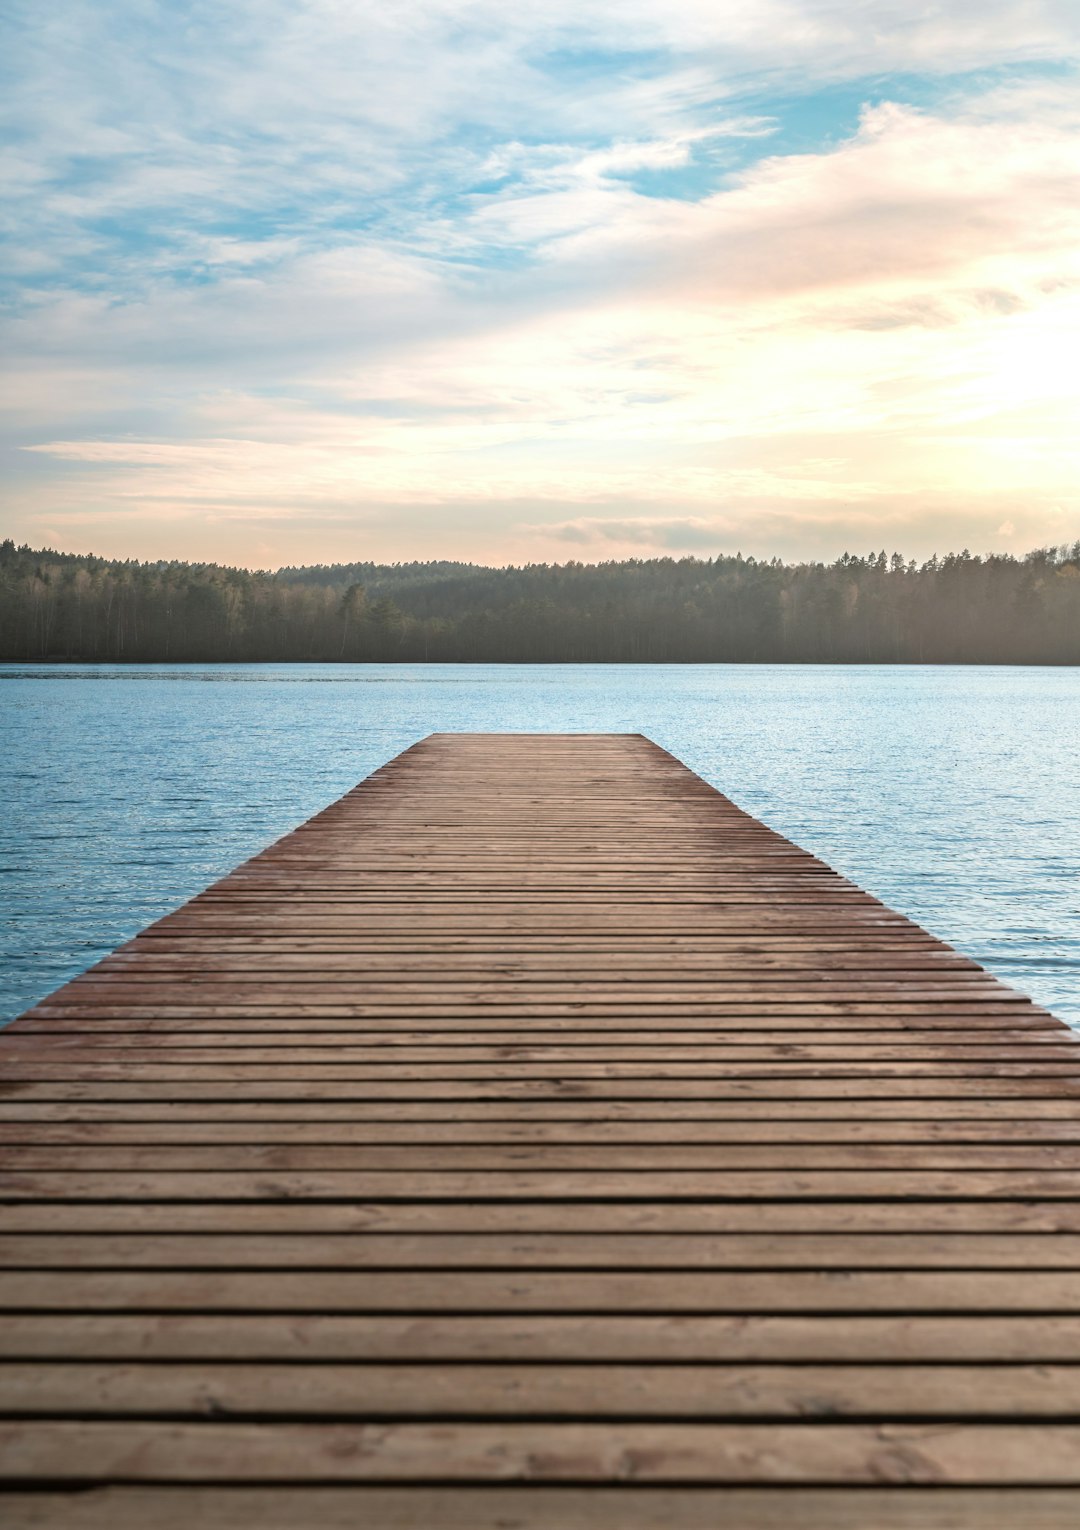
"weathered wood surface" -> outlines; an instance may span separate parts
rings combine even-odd
[[[402,1527],[807,1530],[1043,1530],[1080,1524],[1080,1055],[1070,1032],[1045,1012],[749,817],[641,736],[435,735],[18,1020],[1,1036],[0,1517],[15,1530],[32,1527]]]

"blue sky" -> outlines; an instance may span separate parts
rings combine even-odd
[[[917,555],[950,546],[1023,548],[1078,536],[1075,345],[1080,332],[1080,13],[1074,3],[763,0],[750,4],[557,1],[518,16],[487,0],[173,2],[7,6],[3,302],[5,533],[72,549],[246,562],[455,556],[500,562],[681,551],[823,556],[885,544]]]

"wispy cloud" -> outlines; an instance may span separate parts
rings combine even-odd
[[[404,0],[398,5],[236,0],[180,11],[155,0],[13,7],[7,200],[12,219],[5,338],[11,530],[30,539],[66,525],[117,550],[242,557],[254,523],[290,558],[310,527],[312,556],[355,555],[358,536],[377,555],[551,556],[569,549],[742,547],[793,553],[890,525],[918,552],[950,525],[967,539],[1048,538],[1076,513],[1076,342],[1080,337],[1080,114],[1076,92],[1080,15],[1072,3],[957,2],[931,10],[883,0],[839,7],[826,0],[764,0],[753,7],[718,7],[703,0],[564,1],[512,16],[491,0]]]
[[[722,518],[670,517],[640,517],[622,518],[584,517],[533,528],[556,542],[563,542],[595,552],[599,545],[614,543],[621,549],[700,553],[707,550],[720,551],[727,547],[738,528],[735,524]]]

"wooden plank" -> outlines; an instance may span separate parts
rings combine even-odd
[[[78,1363],[0,1363],[0,1414],[87,1417],[172,1415],[217,1418],[290,1418],[299,1413],[348,1419],[585,1417],[599,1413],[614,1419],[813,1419],[883,1417],[908,1420],[1068,1419],[1080,1414],[1080,1365],[744,1366],[704,1365],[381,1365]]]
[[[6,1530],[175,1530],[237,1530],[296,1530],[317,1524],[321,1530],[356,1530],[360,1526],[391,1530],[576,1530],[713,1530],[722,1525],[745,1530],[791,1530],[792,1492],[767,1487],[685,1488],[639,1484],[632,1487],[489,1486],[421,1487],[206,1487],[172,1484],[164,1488],[132,1485],[93,1487],[70,1493],[11,1493],[3,1499]],[[1051,1488],[977,1489],[909,1486],[900,1491],[852,1486],[836,1489],[799,1486],[798,1523],[803,1530],[1019,1530],[1073,1530],[1080,1519],[1080,1490]]]
[[[740,811],[640,736],[434,736],[30,1011],[0,1038],[0,1414],[0,1514],[13,1526],[382,1524],[606,1530],[726,1524],[874,1530],[1076,1524],[1080,1504],[1080,1050],[1054,1018]]]
[[[0,1269],[143,1269],[310,1270],[399,1269],[474,1270],[479,1269],[688,1270],[865,1269],[1036,1270],[1050,1268],[1080,1272],[1080,1233],[997,1234],[927,1231],[921,1221],[889,1233],[835,1231],[817,1235],[787,1229],[779,1233],[665,1233],[629,1228],[620,1233],[586,1233],[569,1229],[513,1235],[507,1227],[465,1233],[437,1232],[426,1226],[418,1233],[289,1231],[280,1225],[244,1235],[224,1230],[231,1217],[221,1217],[216,1229],[205,1224],[212,1221],[200,1207],[199,1231],[178,1229],[173,1211],[164,1232],[75,1233],[69,1229],[79,1219],[44,1218],[48,1232],[0,1232]],[[113,1212],[115,1226],[125,1220]],[[20,1222],[17,1207],[10,1222]]]
[[[1076,1044],[1052,1035],[1001,1039],[912,1037],[880,1044],[860,1038],[804,1040],[797,1036],[752,1042],[709,1038],[666,1042],[616,1039],[560,1041],[498,1039],[492,1043],[469,1037],[434,1040],[370,1041],[317,1033],[303,1038],[274,1036],[242,1037],[240,1046],[221,1035],[149,1034],[135,1038],[35,1035],[31,1050],[10,1052],[13,1058],[60,1055],[63,1059],[148,1058],[154,1061],[314,1061],[336,1059],[357,1063],[408,1062],[484,1062],[512,1060],[523,1062],[664,1062],[670,1058],[682,1062],[851,1062],[1006,1061],[1031,1059],[1077,1065]]]
[[[875,1170],[918,1171],[1038,1170],[1044,1172],[1080,1171],[1080,1147],[1056,1143],[958,1143],[757,1144],[737,1143],[568,1144],[564,1143],[456,1144],[262,1144],[240,1143],[130,1146],[126,1144],[8,1146],[4,1157],[10,1171],[45,1170],[144,1172],[150,1169],[229,1172],[246,1170],[395,1172],[423,1174],[474,1170],[496,1175],[511,1172],[650,1173],[694,1171],[742,1173],[776,1169],[833,1170],[843,1174]]]
[[[1035,1312],[1080,1313],[1080,1273],[1075,1270],[867,1270],[699,1271],[389,1270],[219,1271],[43,1270],[0,1270],[0,1309],[11,1311],[141,1311],[517,1313],[600,1312],[620,1313],[925,1312]]]
[[[230,1361],[434,1363],[527,1362],[562,1365],[584,1363],[756,1363],[887,1364],[1012,1363],[1050,1365],[1080,1362],[1080,1314],[796,1313],[715,1315],[706,1313],[618,1314],[415,1314],[68,1312],[0,1314],[0,1356],[6,1359],[168,1361],[208,1364]]]
[[[273,1200],[303,1198],[311,1200],[408,1200],[463,1201],[516,1199],[557,1201],[712,1199],[722,1201],[917,1199],[942,1201],[980,1199],[1080,1199],[1080,1170],[877,1171],[843,1170],[802,1171],[788,1167],[772,1171],[642,1171],[605,1174],[599,1171],[533,1172],[303,1171],[271,1169],[250,1172],[138,1170],[94,1171],[5,1171],[0,1174],[0,1200]]]
[[[850,1120],[798,1118],[778,1112],[771,1118],[704,1119],[679,1115],[602,1120],[583,1117],[515,1119],[467,1117],[459,1121],[416,1117],[295,1119],[273,1106],[241,1108],[175,1105],[153,1113],[153,1107],[85,1106],[77,1113],[68,1106],[58,1104],[0,1108],[0,1143],[16,1146],[91,1144],[97,1148],[147,1145],[202,1146],[209,1144],[272,1147],[283,1145],[370,1145],[384,1148],[436,1144],[471,1150],[479,1146],[557,1145],[564,1152],[581,1145],[654,1145],[658,1152],[687,1151],[692,1144],[784,1147],[833,1144],[851,1151],[856,1144],[914,1145],[925,1156],[932,1144],[1001,1146],[1004,1165],[1014,1147],[1061,1144],[1080,1148],[1080,1120],[1029,1118],[927,1120],[890,1117]]]
[[[989,1236],[997,1233],[1054,1235],[1040,1239],[1035,1265],[1069,1267],[1067,1234],[1080,1231],[1080,1202],[1073,1200],[996,1199],[792,1200],[771,1201],[633,1200],[381,1200],[295,1198],[284,1195],[260,1200],[190,1198],[186,1201],[66,1200],[26,1200],[5,1205],[4,1226],[9,1234],[34,1232],[207,1233],[274,1233],[284,1240],[288,1235],[338,1232],[450,1234],[553,1234],[568,1240],[585,1233],[630,1233],[642,1248],[641,1260],[649,1260],[644,1240],[662,1235],[804,1234],[904,1234],[910,1248],[912,1235],[940,1234]]]
[[[739,1110],[756,1106],[773,1116],[815,1105],[833,1115],[845,1106],[870,1112],[890,1106],[904,1115],[920,1106],[941,1115],[941,1106],[929,1107],[927,1101],[947,1101],[961,1111],[971,1104],[1012,1103],[1014,1110],[1054,1110],[1071,1117],[1080,1099],[1080,1082],[1070,1074],[842,1075],[769,1074],[713,1078],[586,1077],[467,1079],[306,1078],[264,1070],[263,1075],[200,1078],[145,1076],[10,1078],[0,1084],[0,1098],[14,1102],[139,1101],[169,1105],[196,1101],[208,1104],[245,1102],[247,1107],[273,1105],[289,1110],[323,1100],[344,1110],[349,1103],[378,1112],[400,1109],[423,1112],[488,1106],[502,1113],[529,1105],[548,1110],[560,1105],[609,1110],[635,1105],[662,1114],[668,1110]]]
[[[637,1102],[654,1109],[692,1105],[697,1108],[767,1104],[774,1111],[822,1102],[834,1114],[840,1101],[859,1109],[874,1105],[892,1105],[907,1113],[915,1104],[946,1101],[958,1110],[976,1102],[1008,1103],[1049,1110],[1055,1106],[1072,1118],[1080,1101],[1080,1080],[1069,1074],[1023,1074],[839,1075],[769,1074],[715,1078],[598,1077],[427,1079],[399,1080],[297,1076],[294,1068],[284,1077],[266,1070],[254,1078],[231,1069],[206,1078],[110,1075],[9,1078],[0,1084],[0,1097],[18,1101],[139,1100],[150,1102],[275,1102],[348,1101],[380,1110],[409,1106],[434,1110],[450,1101],[465,1102],[461,1108],[490,1104],[502,1111],[534,1104],[549,1108],[559,1104],[603,1103],[605,1111]]]
[[[831,1484],[1080,1485],[1080,1426],[1034,1422],[1023,1425],[943,1424],[836,1425],[771,1423],[766,1425],[520,1423],[502,1420],[497,1424],[197,1424],[124,1420],[119,1422],[47,1422],[0,1424],[0,1481],[282,1482],[477,1481],[652,1482]]]
[[[748,1035],[767,1042],[861,1040],[875,1038],[892,1044],[955,1041],[983,1044],[998,1038],[1063,1043],[1059,1028],[1049,1019],[978,1012],[854,1015],[821,1014],[806,1016],[801,1010],[771,1015],[667,1016],[665,1037],[673,1047],[710,1038],[739,1042]],[[82,1037],[144,1035],[189,1037],[213,1034],[228,1036],[234,1045],[249,1036],[298,1036],[331,1044],[354,1035],[387,1045],[421,1038],[453,1044],[458,1037],[512,1043],[521,1041],[520,1028],[497,1016],[461,1017],[428,1014],[422,1021],[396,1018],[233,1017],[224,1032],[218,1019],[193,1013],[183,1018],[156,1016],[130,1018],[110,1015],[72,1018],[45,1017],[12,1023],[16,1035],[29,1028],[33,1037],[70,1036]],[[529,1028],[534,1042],[606,1042],[611,1039],[639,1040],[657,1035],[655,1017],[592,1017],[585,1022],[555,1015]]]
[[[279,1082],[263,1090],[150,1086],[134,1089],[123,1084],[86,1087],[78,1083],[19,1085],[0,1098],[0,1119],[10,1123],[59,1121],[90,1126],[105,1122],[262,1123],[317,1123],[333,1130],[366,1130],[385,1124],[392,1129],[443,1130],[459,1122],[466,1133],[476,1128],[497,1131],[555,1130],[558,1140],[571,1140],[578,1131],[659,1127],[670,1132],[703,1128],[747,1133],[736,1140],[754,1140],[755,1131],[788,1134],[814,1122],[814,1129],[842,1133],[885,1129],[890,1122],[919,1141],[948,1140],[953,1133],[992,1132],[999,1120],[1005,1135],[1016,1128],[1070,1134],[1078,1129],[1076,1097],[1057,1091],[985,1088],[976,1096],[957,1087],[949,1115],[942,1112],[937,1091],[896,1090],[896,1096],[874,1094],[866,1084],[864,1098],[853,1098],[850,1086],[766,1091],[755,1080],[752,1092],[745,1083],[701,1096],[683,1094],[623,1097],[584,1088],[579,1095],[509,1094],[504,1098],[370,1098],[352,1088],[284,1089]]]
[[[46,1051],[36,1054],[16,1053],[8,1064],[9,1082],[68,1079],[139,1082],[274,1082],[275,1068],[287,1070],[291,1081],[328,1082],[338,1081],[412,1092],[427,1082],[443,1093],[455,1083],[468,1086],[543,1083],[569,1091],[579,1082],[606,1080],[628,1086],[638,1082],[652,1089],[687,1080],[700,1088],[716,1081],[734,1082],[754,1079],[839,1080],[915,1081],[998,1080],[1072,1084],[1080,1090],[1080,1065],[1043,1058],[1035,1051],[1029,1061],[953,1061],[882,1063],[851,1061],[812,1062],[767,1060],[760,1063],[588,1062],[453,1063],[361,1062],[355,1063],[291,1060],[192,1062],[149,1059],[94,1060]],[[938,1093],[947,1097],[950,1091],[939,1084]],[[461,1093],[471,1095],[475,1088],[466,1086]]]

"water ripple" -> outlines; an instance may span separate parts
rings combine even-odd
[[[340,794],[411,742],[435,730],[643,731],[749,810],[1075,1024],[1080,1022],[1080,672],[1073,669],[777,666],[62,666],[0,665],[0,725],[6,810],[0,817],[0,936],[4,952],[0,1016],[15,1014]]]

